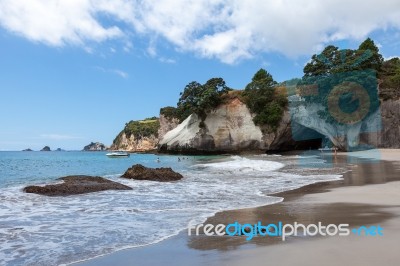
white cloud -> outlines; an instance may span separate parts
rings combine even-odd
[[[116,74],[117,75],[121,77],[126,79],[129,76],[128,73],[125,72],[121,70],[115,69],[110,69],[109,71]]]
[[[160,57],[159,60],[160,62],[170,64],[175,64],[176,62],[177,61],[171,58]]]
[[[31,0],[27,1],[19,0],[0,0],[0,23],[7,29],[31,40],[48,44],[54,46],[62,46],[66,44],[82,45],[89,41],[99,42],[123,36],[122,31],[116,26],[106,27],[102,26],[95,15],[101,12],[109,13],[111,15],[117,15],[111,9],[107,11],[102,4],[94,5],[92,1],[86,0],[61,0],[57,1],[51,0]]]
[[[268,52],[278,52],[290,57],[314,52],[330,41],[346,39],[361,40],[376,29],[400,28],[400,2],[396,0],[323,0],[299,0],[295,1],[285,0],[251,0],[247,1],[233,0],[118,0],[111,1],[100,0],[0,0],[0,24],[10,31],[34,41],[56,46],[69,44],[87,47],[93,42],[101,42],[112,39],[122,39],[127,43],[136,42],[140,37],[149,40],[148,54],[157,56],[157,43],[164,40],[173,45],[178,51],[193,52],[201,57],[216,58],[226,63],[234,63],[242,59],[251,58],[259,53]],[[99,15],[107,15],[107,26],[103,25]],[[131,47],[124,45],[123,50],[129,51]]]
[[[41,133],[40,138],[51,140],[66,140],[81,139],[81,137],[78,137],[70,135],[56,134],[42,134]]]
[[[94,68],[104,73],[111,73],[119,76],[125,79],[129,77],[129,74],[126,72],[119,69],[109,69],[97,66],[97,67]]]
[[[394,58],[400,58],[400,56],[391,56],[385,57],[384,55],[384,59],[385,61],[390,60]]]

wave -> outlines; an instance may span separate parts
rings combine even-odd
[[[0,192],[0,240],[2,244],[0,248],[0,264],[34,264],[39,261],[49,265],[70,263],[78,258],[84,260],[125,248],[142,246],[157,242],[174,235],[187,228],[188,224],[197,224],[220,211],[261,206],[281,202],[282,197],[270,196],[274,193],[293,189],[313,183],[340,179],[341,175],[303,175],[279,172],[286,165],[281,162],[232,156],[228,160],[191,165],[178,171],[185,176],[180,182],[165,183],[120,179],[118,175],[106,175],[109,179],[131,186],[134,190],[126,191],[110,191],[65,197],[47,197],[23,193],[21,186],[6,188]]]

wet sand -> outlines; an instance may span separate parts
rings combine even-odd
[[[315,184],[276,195],[284,197],[284,202],[262,207],[221,212],[208,219],[205,223],[220,224],[228,224],[234,222],[254,224],[259,221],[266,223],[275,223],[279,221],[292,224],[296,222],[306,224],[322,222],[322,224],[336,224],[345,223],[350,224],[350,228],[365,225],[380,225],[384,230],[384,236],[360,236],[352,235],[344,237],[335,236],[331,237],[307,237],[301,236],[291,237],[284,242],[278,237],[256,237],[247,242],[244,236],[237,237],[223,236],[188,236],[186,229],[178,235],[156,244],[138,248],[124,250],[83,262],[78,265],[234,265],[376,265],[398,265],[400,254],[398,250],[400,239],[400,164],[379,160],[373,161],[362,159],[353,155],[339,155],[340,160],[348,163],[352,171],[345,173],[343,180],[339,181]],[[400,151],[382,151],[381,159],[386,155],[392,159],[400,158]]]

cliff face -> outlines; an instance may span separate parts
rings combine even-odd
[[[253,116],[245,104],[235,97],[227,103],[223,104],[207,115],[204,123],[205,127],[200,127],[200,120],[197,115],[193,114],[175,128],[164,135],[159,144],[160,151],[169,152],[216,152],[226,152],[257,151],[274,150],[279,149],[292,142],[291,138],[290,115],[286,112],[276,132],[263,134],[269,130],[256,126],[253,121]]]
[[[348,151],[361,147],[370,148],[400,148],[400,100],[389,100],[387,101],[382,101],[378,110],[370,115],[360,123],[350,124],[328,123],[326,120],[319,117],[318,112],[323,109],[321,105],[317,104],[310,104],[291,107],[291,119],[302,126],[313,130],[328,138],[334,145],[343,150]]]
[[[253,121],[253,117],[246,105],[236,97],[223,104],[207,115],[203,127],[200,127],[200,119],[194,113],[180,124],[176,118],[170,118],[160,115],[158,132],[149,135],[136,138],[134,134],[128,136],[123,130],[115,139],[111,149],[116,150],[139,151],[152,151],[158,147],[160,152],[175,153],[216,153],[229,152],[233,153],[240,152],[264,152],[270,150],[277,150],[306,149],[320,147],[320,140],[315,141],[306,138],[302,143],[296,137],[310,134],[320,138],[325,137],[331,140],[334,145],[344,150],[349,150],[361,144],[367,147],[390,148],[400,148],[400,100],[390,100],[381,102],[380,110],[370,116],[361,123],[349,125],[331,124],[319,117],[318,111],[324,109],[317,104],[311,104],[295,106],[291,104],[289,110],[285,111],[281,121],[276,131],[256,126]],[[297,141],[293,140],[294,135]]]
[[[159,119],[160,126],[158,130],[158,138],[161,139],[162,139],[165,134],[170,131],[177,127],[180,123],[179,124],[179,119],[175,118],[171,118],[167,117],[162,114],[160,114]]]
[[[368,123],[372,125],[378,125],[374,127],[380,128],[379,132],[373,132],[361,134],[360,141],[379,148],[400,148],[400,99],[395,100],[389,100],[381,102],[380,111],[380,115],[379,119],[369,120]]]
[[[133,152],[141,152],[152,151],[157,148],[158,140],[158,131],[160,127],[159,119],[155,117],[147,118],[143,120],[133,121],[126,123],[124,128],[118,135],[114,140],[110,148],[112,150],[123,150]]]
[[[126,133],[122,132],[117,137],[114,141],[110,148],[112,150],[122,150],[134,152],[142,152],[154,150],[156,149],[158,142],[158,138],[154,135],[149,136],[145,137],[141,137],[136,139],[134,135],[132,135],[129,137],[126,136]]]
[[[400,148],[400,99],[396,100],[390,100],[383,102],[381,106],[382,124],[382,131],[380,135],[380,140],[377,146],[384,148]]]

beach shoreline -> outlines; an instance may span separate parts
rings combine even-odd
[[[343,180],[312,184],[296,189],[272,195],[285,198],[283,202],[259,207],[218,212],[213,217],[209,217],[205,223],[217,224],[221,223],[226,224],[236,221],[240,223],[271,222],[281,221],[287,223],[300,222],[305,224],[320,221],[326,223],[348,223],[354,226],[379,224],[390,230],[396,229],[396,224],[400,224],[396,216],[400,213],[397,207],[392,205],[388,195],[392,195],[394,190],[400,192],[396,164],[382,159],[388,158],[396,162],[400,157],[400,150],[382,151],[381,160],[373,163],[359,162],[353,165],[352,171],[345,173]],[[273,250],[273,254],[282,254],[286,252],[296,254],[300,252],[302,246],[306,244],[312,250],[320,247],[330,247],[331,243],[339,242],[339,245],[345,245],[348,241],[357,244],[361,239],[332,237],[326,239],[306,237],[294,237],[283,243],[279,238],[256,237],[250,241],[246,241],[244,237],[227,237],[187,236],[187,230],[182,230],[179,234],[161,242],[147,246],[122,250],[72,265],[107,265],[111,263],[115,265],[129,265],[134,262],[140,265],[172,264],[177,265],[200,265],[204,264],[217,265],[241,265],[245,263],[252,265],[260,265],[266,259],[265,254]],[[284,265],[297,263],[297,261],[280,260],[279,256],[272,259],[274,265]],[[366,191],[372,195],[383,194],[374,204],[373,197],[365,196]],[[304,265],[313,265],[307,257],[300,256],[303,260]],[[381,238],[379,242],[386,241],[393,242],[395,238]],[[347,159],[353,163],[356,156],[352,154]],[[385,257],[398,255],[394,251]],[[353,191],[358,197],[350,197]],[[348,154],[337,154],[342,158]],[[268,256],[269,262],[272,257]]]

